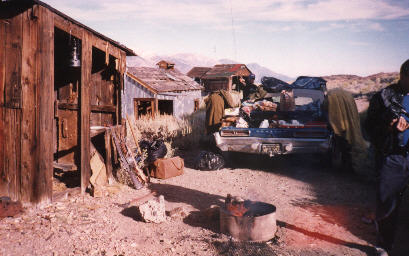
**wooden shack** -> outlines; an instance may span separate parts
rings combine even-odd
[[[205,74],[210,70],[213,68],[207,67],[193,67],[186,75],[190,77],[195,81],[200,84],[203,85],[203,83],[202,79]]]
[[[84,193],[89,183],[90,170],[91,127],[99,128],[121,124],[120,91],[123,85],[123,75],[125,71],[126,55],[135,55],[131,50],[78,22],[40,1],[30,0],[10,0],[0,2],[0,196],[8,196],[15,200],[38,203],[52,200],[53,165],[65,165],[80,172],[80,190]]]
[[[145,115],[149,115],[153,116],[157,114],[162,114],[173,115],[179,118],[182,118],[198,110],[202,96],[203,87],[176,69],[144,67],[128,67],[126,75],[124,88],[122,98],[122,110],[123,116],[134,116],[136,120]]]
[[[201,80],[205,88],[205,91],[208,92],[214,91],[222,89],[229,90],[235,89],[234,85],[239,83],[238,80],[240,77],[247,78],[251,73],[247,66],[243,64],[219,64],[221,65],[216,65],[205,73],[201,78]]]

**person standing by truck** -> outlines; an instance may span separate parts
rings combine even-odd
[[[222,119],[224,114],[224,109],[234,107],[234,103],[232,98],[229,92],[225,90],[219,90],[214,92],[213,92],[205,99],[206,107],[206,118],[205,122],[206,128],[206,132],[208,135],[218,131],[220,128],[222,123]]]
[[[255,76],[254,74],[250,74],[245,81],[244,79],[240,80],[243,85],[242,87],[243,91],[243,101],[248,101],[246,100],[255,101],[253,100],[264,98],[267,93],[261,86],[257,86],[254,82],[255,80]]]
[[[397,84],[393,84],[383,89],[372,97],[368,111],[365,126],[370,140],[375,149],[375,161],[378,174],[376,215],[375,221],[378,237],[378,241],[376,249],[378,254],[385,256],[392,251],[396,230],[400,205],[403,193],[409,181],[409,115],[406,113],[409,112],[409,59],[402,64],[400,71],[400,79]]]

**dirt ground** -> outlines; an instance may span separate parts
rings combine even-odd
[[[229,167],[216,171],[201,171],[192,169],[193,159],[197,152],[184,153],[186,167],[184,175],[165,180],[153,179],[149,188],[165,196],[167,212],[179,206],[185,209],[187,216],[168,217],[167,221],[159,224],[141,222],[136,213],[136,208],[128,205],[129,201],[148,193],[148,189],[136,190],[123,186],[119,192],[110,194],[102,198],[94,198],[88,195],[72,194],[48,205],[35,208],[26,208],[24,213],[14,218],[5,218],[0,221],[0,255],[285,255],[373,255],[372,247],[375,240],[375,228],[362,222],[361,217],[371,212],[374,196],[374,185],[363,181],[354,174],[335,172],[321,166],[319,159],[308,156],[295,156],[271,159],[253,155],[232,155]],[[249,243],[237,241],[226,235],[220,234],[218,221],[207,216],[203,211],[213,205],[222,205],[228,193],[248,199],[272,203],[278,208],[276,213],[278,229],[276,238],[265,243]],[[400,229],[394,255],[409,255],[409,239],[407,235],[409,210],[407,196],[402,208]]]

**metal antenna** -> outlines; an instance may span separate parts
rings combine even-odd
[[[232,7],[232,1],[230,0],[229,3],[230,1],[230,7],[231,19],[232,29],[233,43],[234,53],[233,51],[234,55],[234,60],[237,61],[237,47],[235,31],[234,24],[233,14]]]

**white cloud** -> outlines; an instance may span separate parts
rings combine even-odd
[[[142,21],[147,20],[166,20],[170,23],[207,24],[224,23],[231,19],[230,7],[232,8],[233,18],[239,22],[257,21],[261,22],[282,21],[303,21],[301,22],[360,20],[364,19],[385,20],[395,19],[409,15],[409,9],[389,3],[385,0],[303,0],[260,0],[256,1],[246,0],[228,0],[220,1],[216,0],[200,1],[188,0],[184,1],[176,0],[152,0],[148,1],[132,0],[120,0],[116,1],[106,0],[86,2],[82,5],[77,2],[74,6],[71,0],[46,0],[49,4],[60,6],[71,16],[84,20],[111,20],[127,17]],[[91,5],[98,8],[89,8]]]

